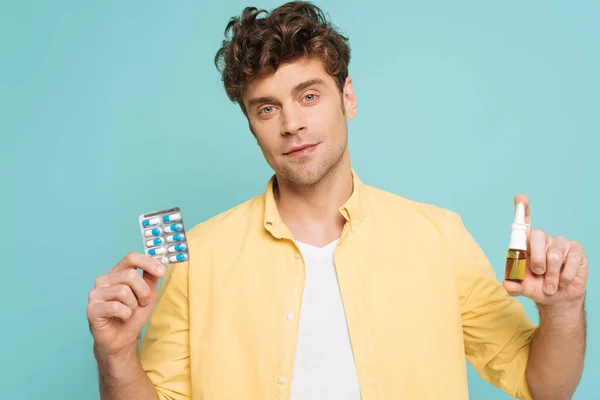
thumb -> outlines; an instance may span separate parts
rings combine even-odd
[[[144,270],[143,274],[143,278],[146,282],[151,290],[151,294],[150,298],[153,299],[155,298],[158,291],[158,287],[160,279],[160,277],[155,276],[150,273]],[[165,268],[164,265],[163,268]]]
[[[511,281],[507,280],[503,280],[503,285],[508,294],[512,296],[520,296],[524,295],[524,289],[525,291],[524,285],[518,282]]]

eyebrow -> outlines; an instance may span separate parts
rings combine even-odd
[[[314,78],[299,83],[291,90],[291,94],[295,95],[299,92],[311,86],[316,85],[325,85],[325,83],[322,79],[318,78]],[[267,103],[273,103],[279,105],[280,103],[278,100],[271,96],[267,96],[263,97],[253,98],[248,101],[248,107],[254,106],[258,104]]]

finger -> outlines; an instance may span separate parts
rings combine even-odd
[[[110,301],[108,302],[99,302],[91,303],[88,308],[88,312],[90,321],[96,321],[109,318],[118,318],[124,321],[130,318],[133,313],[133,310],[122,303],[118,301]]]
[[[143,274],[148,275],[151,277],[149,281],[145,279],[134,269],[128,269],[124,270],[113,271],[107,275],[100,276],[96,281],[95,287],[98,288],[108,287],[120,285],[126,285],[130,287],[141,306],[147,305],[150,299],[152,289],[150,285],[158,284],[158,280],[145,272]]]
[[[530,265],[531,270],[536,274],[541,275],[546,272],[546,258],[547,240],[547,236],[545,232],[538,229],[534,229],[531,233],[529,237],[529,243]]]
[[[138,301],[134,295],[130,287],[126,285],[115,285],[115,286],[95,288],[89,293],[89,302],[99,302],[118,301],[122,303],[133,310],[137,309]]]
[[[163,264],[149,256],[134,252],[131,252],[124,257],[119,263],[112,268],[110,272],[128,269],[134,269],[139,268],[150,274],[156,278],[159,278],[163,276],[165,271]]]
[[[588,271],[588,261],[587,257],[586,252],[582,245],[578,244],[581,248],[581,261],[576,274],[576,278],[580,278],[587,279]]]
[[[548,295],[553,295],[557,290],[562,267],[568,247],[568,241],[562,237],[557,237],[555,238],[551,238],[546,255],[546,271],[544,279],[544,292]]]
[[[579,267],[583,258],[583,249],[581,245],[576,243],[570,245],[566,256],[563,270],[560,276],[559,286],[562,287],[567,286],[572,282],[576,275]]]

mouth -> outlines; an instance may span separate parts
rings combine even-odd
[[[314,144],[307,144],[299,146],[294,147],[284,154],[284,155],[292,157],[300,157],[310,153],[314,151],[318,144],[318,143]]]

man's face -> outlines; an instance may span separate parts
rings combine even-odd
[[[356,103],[351,80],[347,78],[342,96],[339,91],[334,78],[327,74],[321,61],[317,59],[307,59],[283,65],[273,74],[255,81],[246,88],[242,101],[246,109],[250,127],[267,162],[279,177],[296,184],[310,185],[319,181],[335,166],[339,163],[347,150],[347,118],[354,118]]]

